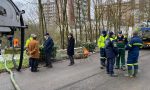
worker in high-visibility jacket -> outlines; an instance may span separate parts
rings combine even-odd
[[[122,34],[122,31],[119,31],[118,34],[117,38],[116,38],[118,50],[118,56],[116,60],[116,69],[120,69],[125,70],[125,47],[128,42],[127,38]]]
[[[31,40],[33,40],[34,33],[33,35],[32,33],[28,39],[27,39],[25,44],[25,48],[27,48]]]
[[[13,41],[14,48],[15,47],[19,47],[19,42],[18,38],[14,38]]]
[[[107,35],[107,31],[102,31],[102,35],[99,37],[98,42],[98,46],[100,49],[100,57],[101,55],[100,59],[101,67],[99,68],[103,69],[104,69],[104,68],[106,65],[106,57],[105,46],[105,42],[108,37]]]
[[[114,38],[114,33],[112,32],[110,32],[107,39],[106,38],[105,44],[105,48],[107,60],[107,70],[106,68],[107,74],[108,74],[113,77],[118,76],[114,73],[114,69],[115,59],[118,54],[118,50],[116,40]]]
[[[138,32],[136,31],[134,32],[133,33],[133,37],[132,37],[130,42],[128,44],[126,48],[127,50],[128,48],[128,56],[127,61],[128,71],[128,75],[126,76],[132,77],[136,77],[136,76],[138,72],[138,60],[140,48],[142,48],[143,44],[142,39],[138,36]]]

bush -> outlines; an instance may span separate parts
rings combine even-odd
[[[52,53],[51,54],[52,58],[55,58],[57,53],[57,48],[59,47],[54,46],[52,49]]]
[[[55,58],[57,53],[57,48],[59,47],[54,46],[52,49],[51,57],[54,58]],[[45,53],[44,52],[44,48],[42,47],[40,47],[40,57],[43,58],[44,58]]]
[[[83,46],[91,52],[95,52],[94,51],[96,47],[96,43],[92,42],[88,42],[90,43],[84,43]]]

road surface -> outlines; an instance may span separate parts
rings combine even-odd
[[[68,66],[69,62],[67,61],[63,61],[57,62],[53,64],[54,68],[50,69],[51,68],[43,68],[45,67],[39,68],[40,72],[34,73],[32,73],[28,70],[30,69],[22,70],[22,72],[15,72],[15,77],[17,82],[21,89],[22,90],[150,90],[150,70],[149,72],[150,66],[150,50],[142,50],[140,56],[139,61],[140,67],[138,76],[136,78],[132,78],[124,77],[125,71],[117,70],[114,71],[120,76],[116,77],[111,77],[106,74],[105,70],[101,70],[100,68],[99,61],[99,54],[93,54],[89,59],[77,60],[76,59],[76,64],[73,66]],[[0,90],[14,90],[12,85],[11,84],[7,73],[2,73],[4,74],[0,74]]]

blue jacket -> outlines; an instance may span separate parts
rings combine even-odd
[[[106,38],[105,45],[106,57],[109,58],[115,58],[117,56],[118,52],[117,46],[115,40],[112,38],[108,38],[107,40]]]
[[[133,61],[133,60],[137,61],[139,56],[139,51],[141,47],[142,49],[143,44],[142,39],[138,36],[133,36],[131,39],[131,40],[128,44],[126,48],[128,51],[128,61]]]
[[[44,45],[44,52],[49,54],[50,53],[52,52],[52,49],[54,45],[54,43],[51,37],[48,37],[47,41],[46,39],[45,41],[43,47]]]

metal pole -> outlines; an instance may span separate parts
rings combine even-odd
[[[22,67],[23,60],[24,48],[24,35],[25,31],[23,30],[26,28],[21,28],[21,48],[20,59],[19,66],[17,70],[18,70],[19,72]],[[20,18],[21,26],[24,26],[23,18],[21,14]]]

